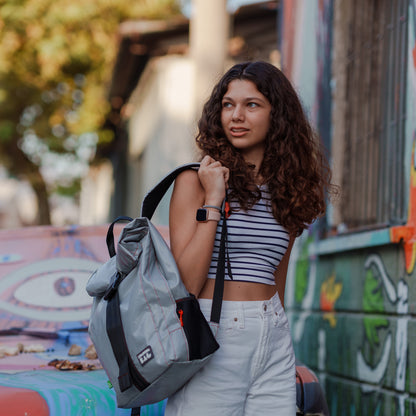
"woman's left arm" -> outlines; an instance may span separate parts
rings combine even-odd
[[[288,266],[291,252],[295,239],[295,237],[290,237],[289,244],[287,250],[279,264],[274,274],[275,278],[275,282],[282,306],[284,307],[285,288],[286,284]]]

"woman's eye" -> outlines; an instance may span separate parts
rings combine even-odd
[[[249,104],[248,102],[248,107],[253,108],[257,107],[258,105],[258,104],[254,102],[250,102]]]
[[[222,106],[224,107],[222,108],[229,108],[233,105],[229,102],[223,102]]]

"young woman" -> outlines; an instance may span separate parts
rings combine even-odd
[[[215,87],[203,110],[196,141],[203,155],[199,171],[185,171],[177,178],[171,200],[170,213],[170,236],[171,248],[187,290],[198,297],[203,313],[209,319],[214,286],[221,228],[220,207],[226,194],[230,204],[231,214],[227,220],[228,232],[228,247],[232,276],[225,275],[224,298],[219,328],[213,328],[220,347],[208,364],[168,401],[165,415],[191,416],[296,415],[295,360],[287,318],[283,309],[287,269],[291,250],[295,238],[325,211],[325,191],[329,188],[330,173],[319,143],[306,118],[299,100],[292,86],[280,70],[265,62],[250,62],[235,65],[226,73]],[[202,207],[206,209],[204,221],[196,221],[196,211]]]

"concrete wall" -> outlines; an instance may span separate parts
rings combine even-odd
[[[195,160],[195,149],[193,141],[195,125],[194,121],[193,70],[192,62],[189,58],[182,56],[167,56],[153,59],[148,65],[129,103],[131,114],[125,114],[128,118],[129,143],[128,156],[128,175],[127,215],[138,216],[144,194],[166,174],[178,165]],[[154,217],[155,223],[167,224],[168,210],[168,195],[162,202]]]
[[[325,389],[331,415],[416,415],[416,350],[413,345],[416,340],[416,272],[415,267],[416,247],[416,165],[415,156],[416,126],[416,1],[409,0],[408,46],[406,133],[406,140],[403,164],[406,173],[408,216],[406,225],[338,236],[318,240],[315,226],[301,237],[294,248],[286,301],[297,357],[316,371]],[[338,117],[334,117],[330,125],[320,124],[329,107],[331,113],[340,101],[336,89],[342,85],[343,72],[333,71],[330,77],[326,76],[328,65],[332,65],[339,40],[333,33],[337,15],[345,0],[323,0],[293,1],[285,0],[283,4],[283,66],[297,88],[313,122],[331,143],[334,132],[341,128]],[[333,157],[339,157],[340,149],[331,148]],[[335,220],[329,210],[329,223]]]
[[[80,200],[79,225],[103,224],[109,221],[108,215],[110,208],[111,193],[112,194],[114,185],[113,180],[113,168],[110,162],[107,161],[99,165],[90,167],[88,175],[83,179],[82,183]]]

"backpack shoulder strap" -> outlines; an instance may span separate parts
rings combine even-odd
[[[165,176],[159,183],[148,192],[144,198],[141,209],[141,217],[145,217],[150,220],[154,213],[158,205],[165,194],[178,175],[184,171],[190,169],[198,170],[200,163],[187,163],[189,164],[182,165],[178,167]]]
[[[152,189],[148,192],[143,201],[141,209],[141,217],[145,217],[150,220],[159,203],[171,185],[179,174],[186,170],[191,169],[197,170],[201,164],[197,163],[190,163],[178,167],[166,176]],[[226,259],[225,259],[227,232],[226,221],[226,217],[224,213],[224,209],[222,209],[223,213],[222,214],[223,222],[221,236],[220,248],[218,265],[211,314],[211,321],[219,323],[220,319],[223,295],[225,268]]]

